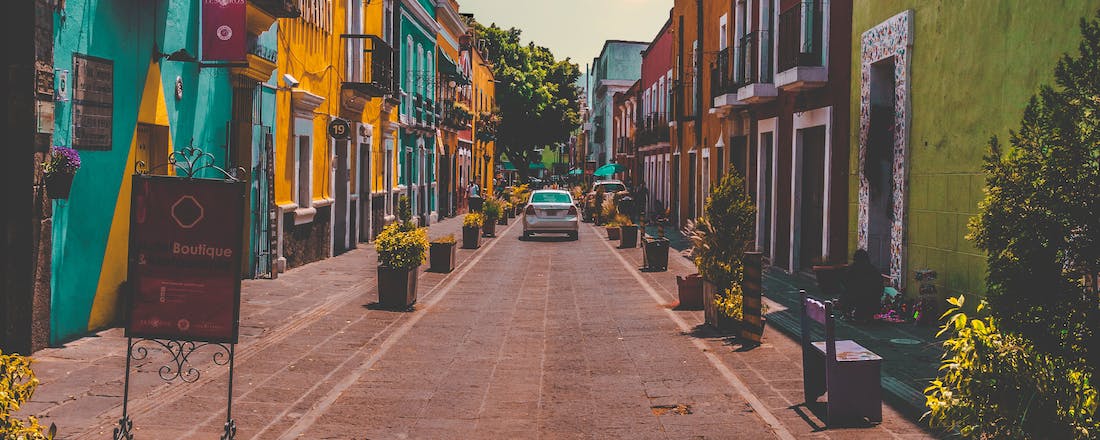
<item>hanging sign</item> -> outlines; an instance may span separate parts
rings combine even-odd
[[[209,61],[245,61],[247,52],[246,35],[246,0],[202,0],[202,59]]]
[[[157,176],[134,175],[131,199],[129,266],[130,294],[127,309],[126,335],[130,337],[236,343],[238,338],[241,258],[244,192],[244,182]]]

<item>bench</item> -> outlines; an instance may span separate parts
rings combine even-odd
[[[836,340],[832,301],[822,301],[808,296],[804,290],[800,290],[801,306],[801,332],[805,403],[816,402],[817,398],[828,392],[826,425],[836,426],[869,422],[878,423],[882,421],[881,357],[851,340]],[[824,340],[815,342],[811,336],[811,325],[815,322],[824,327]]]

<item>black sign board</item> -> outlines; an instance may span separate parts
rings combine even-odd
[[[335,118],[329,123],[328,130],[329,136],[337,140],[346,140],[350,138],[351,132],[349,121],[339,118]]]
[[[73,65],[72,132],[72,146],[77,149],[98,150],[110,150],[112,146],[113,108],[113,61],[79,54],[73,54]]]

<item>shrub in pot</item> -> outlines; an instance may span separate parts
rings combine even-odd
[[[620,233],[620,248],[632,248],[637,247],[639,231],[639,227],[627,216],[620,214],[614,218],[619,225]]]
[[[693,245],[692,259],[704,280],[714,284],[714,300],[704,299],[705,316],[709,318],[707,323],[719,327],[721,318],[740,318],[740,305],[735,308],[732,304],[740,304],[742,292],[740,286],[743,276],[743,253],[748,249],[754,237],[755,209],[751,200],[745,192],[742,178],[735,172],[730,172],[714,187],[706,202],[703,216],[693,221],[689,220],[683,232]]]
[[[376,248],[378,252],[378,303],[384,307],[396,309],[406,309],[416,302],[416,285],[418,268],[425,260],[428,243],[426,228],[419,228],[407,220],[386,226],[376,239]]]
[[[51,148],[49,158],[43,165],[43,176],[48,195],[52,199],[67,199],[71,190],[72,183],[76,173],[81,166],[81,159],[79,154],[75,149],[64,147],[56,146]]]
[[[466,214],[463,220],[462,234],[463,240],[463,249],[477,249],[480,245],[480,238],[482,226],[485,222],[485,218],[483,214],[477,212]]]
[[[620,240],[620,217],[618,213],[616,205],[612,199],[607,199],[602,202],[600,214],[601,221],[603,222],[606,229],[609,240]]]
[[[456,239],[453,233],[431,241],[429,254],[430,270],[434,272],[447,273],[454,271],[457,253]]]
[[[491,198],[487,198],[483,205],[482,210],[485,220],[483,227],[484,236],[489,237],[495,237],[495,230],[496,223],[501,214],[501,205],[499,200]]]
[[[663,223],[659,222],[657,226],[657,237],[643,234],[642,240],[643,258],[645,262],[645,269],[651,271],[660,271],[667,270],[668,257],[668,253],[670,246],[670,242],[665,236]]]
[[[685,310],[697,310],[703,308],[703,278],[697,274],[690,274],[684,277],[677,276],[677,281],[679,305],[678,308]]]
[[[506,201],[500,202],[501,208],[501,213],[497,220],[497,224],[505,226],[508,224],[508,220],[509,216],[506,214],[512,212],[513,209],[511,204]]]

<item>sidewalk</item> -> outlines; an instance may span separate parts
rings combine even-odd
[[[922,391],[936,376],[943,350],[941,343],[934,338],[938,328],[934,326],[920,327],[910,324],[877,323],[857,325],[846,321],[836,320],[837,339],[851,339],[883,357],[882,384],[886,401],[897,406],[900,411],[915,420],[926,411],[925,398]],[[765,297],[775,303],[767,316],[767,326],[777,329],[797,339],[801,337],[801,327],[799,319],[799,289],[805,289],[810,296],[821,296],[815,281],[802,276],[789,274],[773,269],[765,272],[764,283]],[[671,248],[684,254],[691,245],[678,230],[670,228],[665,231]],[[656,227],[647,227],[647,233],[656,235]]]
[[[369,344],[408,314],[365,308],[376,299],[376,254],[372,245],[360,244],[359,248],[336,257],[289,270],[277,278],[242,281],[240,342],[236,347],[236,373],[234,379],[234,417],[239,425],[248,422],[258,407],[282,402],[283,407],[307,396],[284,392],[292,382],[308,389],[365,342]],[[59,439],[86,438],[108,438],[121,413],[127,341],[121,328],[113,328],[33,354],[33,368],[41,382],[32,400],[21,408],[21,416],[36,415],[46,424],[57,423]],[[157,374],[162,365],[176,368],[170,356],[157,346],[150,346],[146,359],[132,361],[129,411],[139,438],[179,438],[156,431],[166,427],[189,426],[220,433],[224,417],[227,367],[213,365],[212,356],[219,351],[211,347],[196,350],[189,360],[201,375],[194,383],[164,382]],[[461,218],[450,218],[429,226],[429,238],[461,233]],[[427,263],[421,267],[419,282],[422,302],[447,274],[427,273]],[[469,260],[479,251],[459,249],[457,267]],[[492,239],[482,239],[483,246]]]

